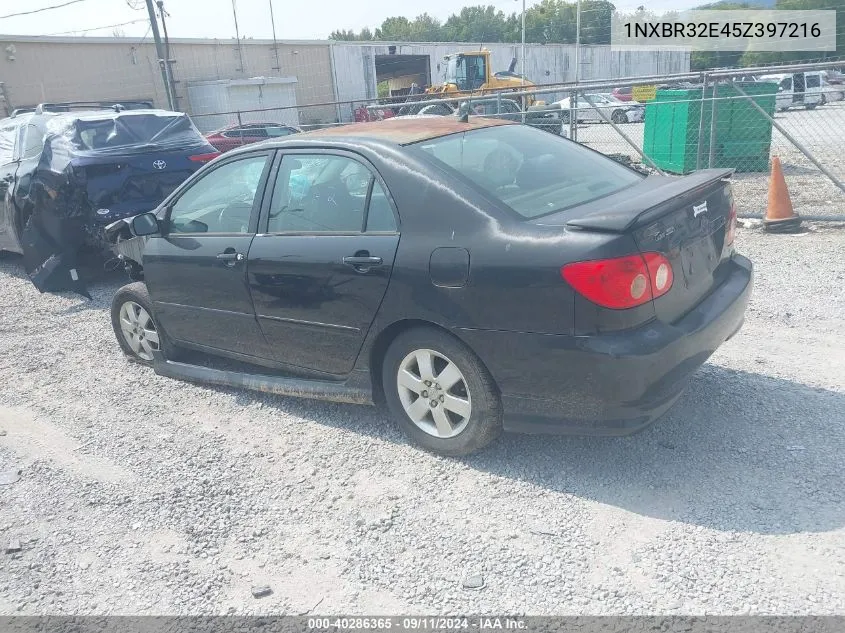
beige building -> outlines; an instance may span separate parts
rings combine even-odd
[[[200,39],[172,39],[170,54],[178,109],[190,113],[202,131],[237,121],[277,120],[304,125],[352,120],[355,107],[376,99],[378,83],[389,82],[394,89],[414,82],[431,84],[442,81],[445,70],[444,55],[455,51],[477,50],[477,45],[462,43],[339,43],[327,41],[218,40]],[[152,99],[158,107],[167,107],[167,98],[153,43],[150,39],[0,36],[0,99],[7,98],[6,108],[24,107],[44,102]],[[539,85],[574,81],[576,56],[580,61],[579,78],[589,80],[689,72],[690,51],[679,49],[620,51],[607,46],[582,46],[578,57],[573,45],[529,44],[526,48],[526,76]],[[488,43],[494,70],[505,70],[522,49],[516,44]],[[239,115],[217,113],[262,109],[268,111]]]
[[[130,38],[79,38],[0,36],[0,82],[4,83],[5,97],[12,108],[47,102],[152,99],[159,107],[167,107],[167,98],[153,43],[149,38],[143,41]],[[272,41],[244,39],[239,43],[235,40],[172,39],[170,55],[179,109],[192,113],[187,90],[192,83],[258,77],[296,77],[295,91],[297,104],[332,103],[335,97],[329,44],[324,41],[284,41],[275,46]],[[336,120],[336,107],[302,108],[299,116],[302,123]]]

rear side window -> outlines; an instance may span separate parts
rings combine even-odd
[[[821,84],[821,80],[819,75],[811,74],[806,75],[806,86],[809,88],[818,88]]]
[[[373,173],[367,166],[348,157],[336,155],[318,155],[296,154],[283,157],[274,188],[269,217],[268,233],[300,232],[313,233],[357,233],[363,231],[396,231],[396,225],[391,206],[386,194]]]
[[[267,128],[266,129],[266,134],[271,137],[280,137],[289,135],[295,132],[295,130],[289,128],[283,127],[278,127],[272,126]]]
[[[33,158],[39,155],[43,148],[43,134],[35,125],[27,125],[24,132],[23,143],[23,149],[22,158]]]
[[[431,160],[453,173],[469,180],[486,193],[497,199],[525,218],[534,218],[586,203],[617,192],[638,183],[643,176],[602,155],[554,135],[527,126],[508,125],[479,129],[420,142],[416,144]]]
[[[18,126],[11,124],[4,124],[0,121],[0,164],[8,164],[14,160],[15,139],[18,131]]]

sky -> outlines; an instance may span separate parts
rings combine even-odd
[[[450,0],[428,0],[424,3],[410,0],[235,0],[241,37],[272,38],[269,3],[273,1],[277,38],[282,39],[326,39],[332,30],[341,29],[375,28],[387,17],[401,15],[411,18],[424,11],[442,21],[465,5],[492,4],[506,13],[520,12],[523,4],[517,0],[471,0],[461,3]],[[17,35],[85,35],[91,37],[112,36],[114,28],[119,28],[125,36],[141,38],[148,34],[148,24],[144,0],[80,0],[71,5],[30,15],[4,18],[5,15],[61,4],[70,0],[0,0],[0,34]],[[164,9],[169,13],[168,30],[171,37],[229,38],[235,35],[232,0],[165,0]],[[672,9],[685,9],[700,5],[703,0],[620,0],[614,3],[619,11],[633,11],[639,4],[657,13]],[[532,6],[537,1],[527,0],[527,6]]]

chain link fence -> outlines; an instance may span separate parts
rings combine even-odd
[[[734,189],[741,215],[762,217],[766,209],[771,157],[781,159],[794,207],[803,217],[845,220],[845,76],[838,71],[845,68],[845,59],[809,64],[724,70],[561,84],[533,85],[524,90],[494,91],[469,96],[416,94],[412,96],[356,101],[317,100],[303,105],[292,98],[291,105],[262,108],[242,101],[238,110],[218,111],[211,107],[192,112],[192,118],[203,132],[234,126],[250,126],[260,136],[261,124],[272,123],[295,126],[304,131],[347,124],[350,111],[356,121],[383,119],[398,116],[443,116],[463,113],[509,119],[559,134],[642,170],[681,174],[708,167],[735,168]]]
[[[693,73],[534,88],[525,91],[433,99],[419,98],[401,104],[377,103],[366,106],[369,120],[392,116],[442,114],[464,109],[470,114],[506,118],[553,131],[637,168],[673,174],[686,174],[694,170],[713,167],[735,169],[734,190],[742,215],[763,217],[766,207],[771,157],[780,157],[794,206],[802,216],[845,220],[845,78],[837,70],[845,65],[842,60],[822,63]]]

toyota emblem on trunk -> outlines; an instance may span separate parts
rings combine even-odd
[[[153,167],[157,170],[163,170],[165,169],[167,164],[164,160],[157,160],[153,162]]]
[[[708,211],[707,203],[706,201],[699,205],[693,205],[693,216],[696,217]]]

